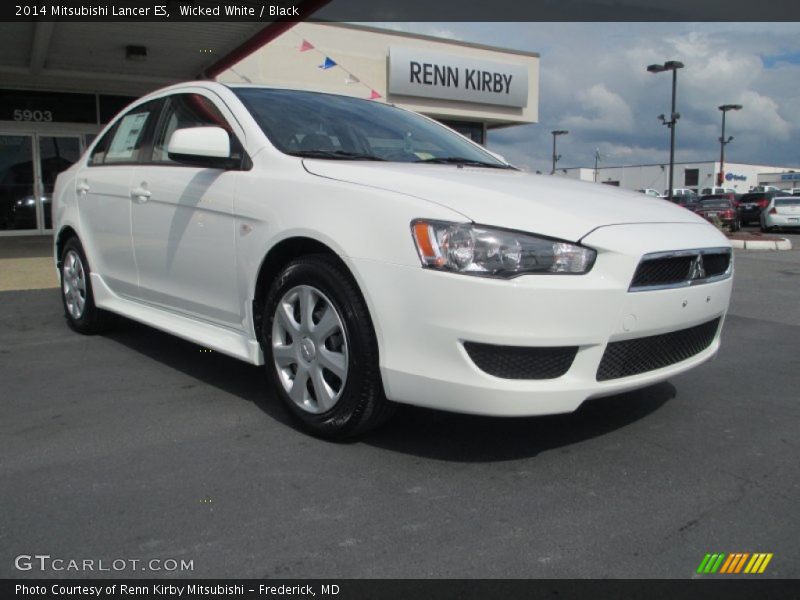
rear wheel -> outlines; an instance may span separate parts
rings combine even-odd
[[[95,307],[90,276],[91,271],[83,249],[77,237],[72,237],[64,245],[61,257],[61,296],[67,322],[72,329],[80,333],[89,335],[101,332],[108,326],[109,314]]]
[[[336,260],[326,254],[298,258],[287,265],[273,283],[265,302],[261,341],[270,377],[278,394],[289,411],[304,429],[322,437],[340,439],[357,435],[382,424],[393,412],[394,405],[385,398],[379,372],[377,344],[370,317],[363,299],[349,272]]]

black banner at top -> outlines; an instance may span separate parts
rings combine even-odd
[[[749,21],[772,22],[800,21],[800,2],[794,0],[673,0],[666,2],[662,0],[498,0],[471,2],[460,0],[252,0],[135,0],[31,1],[0,2],[0,20],[5,22],[46,21],[125,21],[180,22],[206,21],[257,22],[316,20],[369,22],[396,21],[461,21],[484,22],[515,21],[548,22],[640,22],[655,21],[668,22]]]

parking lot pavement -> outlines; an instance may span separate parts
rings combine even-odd
[[[56,289],[0,293],[0,507],[0,577],[42,576],[38,571],[16,572],[13,557],[25,553],[65,558],[193,560],[193,571],[168,575],[212,577],[691,577],[706,552],[774,552],[774,557],[763,577],[800,577],[798,352],[800,335],[800,251],[737,254],[735,293],[718,359],[691,372],[649,389],[586,403],[576,414],[543,418],[489,419],[405,407],[387,427],[365,439],[347,444],[327,443],[296,432],[265,388],[263,371],[129,321],[103,337],[81,337],[66,328]],[[122,571],[127,577],[154,573]]]

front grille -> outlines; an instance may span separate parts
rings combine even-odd
[[[730,253],[703,254],[704,267],[707,277],[713,277],[725,274],[729,268],[731,257]]]
[[[731,261],[731,250],[727,248],[718,248],[656,253],[644,256],[638,266],[631,283],[629,291],[641,291],[669,287],[677,287],[695,285],[705,283],[723,278],[729,274]]]
[[[687,359],[701,352],[710,346],[718,329],[720,317],[710,321],[690,328],[664,334],[608,343],[597,372],[596,380],[601,381],[630,376],[666,367]]]
[[[507,379],[551,379],[559,377],[566,373],[572,364],[578,350],[578,346],[554,347],[535,347],[503,346],[469,342],[465,342],[464,346],[471,360],[483,371],[494,376]]]
[[[691,267],[695,257],[693,256],[681,256],[679,257],[670,257],[647,260],[640,263],[634,276],[632,284],[633,287],[642,287],[658,285],[667,285],[682,282],[688,279]]]

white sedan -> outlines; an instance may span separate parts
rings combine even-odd
[[[796,196],[774,196],[766,207],[761,213],[760,219],[762,231],[767,232],[777,229],[794,228],[800,228],[800,197]]]
[[[397,402],[484,415],[539,415],[574,411],[585,400],[654,384],[698,365],[716,354],[731,292],[733,264],[729,242],[715,227],[680,206],[617,189],[522,172],[430,118],[377,102],[311,92],[197,82],[168,87],[138,100],[112,121],[77,163],[58,177],[54,196],[55,252],[67,322],[76,332],[98,333],[112,311],[267,369],[277,395],[303,427],[317,435],[341,439],[383,423]]]

